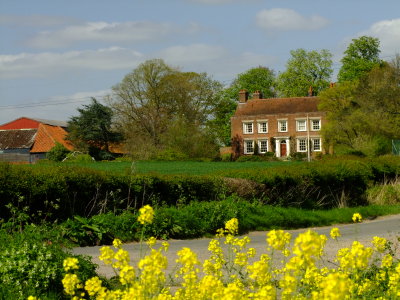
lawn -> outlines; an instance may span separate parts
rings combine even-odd
[[[302,162],[273,161],[275,162],[207,162],[185,161],[137,161],[133,163],[129,162],[104,162],[82,163],[58,163],[64,165],[76,166],[100,170],[112,173],[117,173],[128,174],[132,172],[140,174],[176,174],[199,175],[207,175],[229,170],[262,169],[279,165],[298,164]],[[34,165],[26,165],[28,166],[36,168],[46,167],[58,165],[58,164],[45,162]]]

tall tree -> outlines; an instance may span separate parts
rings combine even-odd
[[[171,143],[172,139],[166,138],[172,136],[178,138],[180,134],[178,128],[180,123],[182,135],[185,132],[184,128],[193,126],[204,135],[209,133],[204,129],[218,101],[217,93],[221,90],[221,84],[209,78],[206,73],[183,72],[169,66],[162,60],[155,59],[146,61],[124,77],[121,83],[113,87],[113,92],[110,103],[117,116],[118,122],[123,131],[132,152],[141,157],[151,157],[161,151],[171,147],[190,156],[196,151],[192,151],[196,141],[192,141],[192,148],[185,146],[181,143]],[[170,132],[174,131],[173,136]]]
[[[90,147],[109,152],[110,143],[121,141],[121,135],[112,129],[112,121],[113,113],[111,108],[101,104],[94,98],[92,98],[92,103],[88,105],[84,105],[84,108],[77,109],[80,115],[71,117],[68,123],[68,134],[67,139],[71,140],[74,144],[79,146],[87,151]]]
[[[400,138],[400,64],[395,62],[400,61],[400,56],[397,60],[391,63],[383,63],[375,67],[368,73],[363,75],[360,80],[348,81],[339,83],[332,88],[324,91],[320,94],[321,103],[319,108],[327,112],[327,117],[329,122],[323,129],[323,134],[325,139],[328,143],[345,145],[351,149],[374,155],[384,153],[388,150],[386,147],[391,139],[396,139]]]
[[[313,95],[318,95],[320,91],[329,86],[330,81],[330,77],[333,71],[332,68],[332,55],[329,51],[324,49],[320,51],[307,51],[303,49],[297,49],[290,52],[291,56],[286,65],[286,71],[279,74],[277,81],[277,88],[280,96],[289,97],[304,96],[308,95],[310,86],[312,87]]]
[[[265,98],[274,97],[276,96],[275,89],[275,76],[274,72],[270,69],[263,66],[258,67],[249,69],[243,73],[238,74],[232,83],[225,91],[225,95],[232,99],[238,100],[239,90],[246,89],[250,94],[256,91],[260,91]]]
[[[362,76],[369,72],[373,68],[381,63],[379,56],[380,51],[379,47],[380,43],[378,38],[374,38],[369,36],[363,36],[357,39],[352,39],[352,41],[344,53],[344,56],[341,61],[342,62],[342,66],[338,74],[338,81],[341,82],[354,80],[358,79]]]
[[[252,93],[259,90],[265,98],[276,97],[275,88],[275,75],[272,69],[262,66],[257,66],[259,67],[252,68],[242,73],[238,74],[229,87],[223,90],[220,96],[220,100],[215,107],[214,118],[209,123],[209,125],[215,134],[219,144],[225,146],[229,146],[231,143],[231,126],[230,119],[233,115],[236,109],[240,90],[244,89]]]

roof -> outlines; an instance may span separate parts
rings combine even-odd
[[[40,122],[40,123],[49,125],[62,127],[66,128],[68,126],[68,122],[62,121],[52,120],[44,119],[40,119],[34,118],[33,120]]]
[[[0,124],[0,130],[13,129],[37,129],[39,126],[39,124],[45,124],[54,126],[58,126],[66,128],[67,126],[67,122],[61,121],[42,119],[30,118],[24,117],[22,117],[4,124]]]
[[[304,113],[309,112],[319,112],[318,107],[319,97],[294,97],[292,98],[280,98],[258,99],[251,99],[244,103],[239,103],[236,111],[234,116],[251,116],[263,114],[263,115],[282,114]]]
[[[73,147],[71,143],[65,140],[67,133],[62,127],[58,126],[52,126],[44,124],[40,124],[38,130],[35,140],[34,144],[30,152],[32,153],[36,153],[49,152],[57,143],[61,144],[69,150],[73,150]]]
[[[31,148],[31,147],[34,142],[37,131],[37,129],[18,129],[16,130],[0,130],[0,149],[4,150],[9,149],[27,149]]]

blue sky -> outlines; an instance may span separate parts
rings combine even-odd
[[[0,125],[22,116],[60,120],[67,120],[78,113],[76,109],[90,102],[90,97],[101,99],[128,73],[144,61],[154,58],[162,58],[169,64],[185,71],[205,72],[227,85],[240,73],[260,65],[268,67],[278,73],[283,70],[292,50],[303,48],[310,50],[328,49],[334,56],[334,68],[336,73],[340,67],[340,60],[351,39],[364,35],[379,37],[381,44],[381,57],[390,61],[400,50],[400,0],[267,0],[113,0],[71,0],[67,1],[41,0],[0,0]]]

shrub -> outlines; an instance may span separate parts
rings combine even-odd
[[[34,296],[53,295],[54,298],[60,298],[63,294],[63,287],[61,283],[63,276],[63,260],[72,255],[64,251],[59,245],[40,242],[26,241],[17,240],[9,240],[7,245],[0,246],[0,293],[4,299],[26,299],[30,295]],[[80,268],[77,272],[86,280],[96,275],[95,271],[96,267],[87,257],[81,256],[74,256],[79,260]]]
[[[61,144],[57,142],[56,141],[56,145],[46,154],[46,158],[52,161],[60,162],[61,161],[71,152]]]

